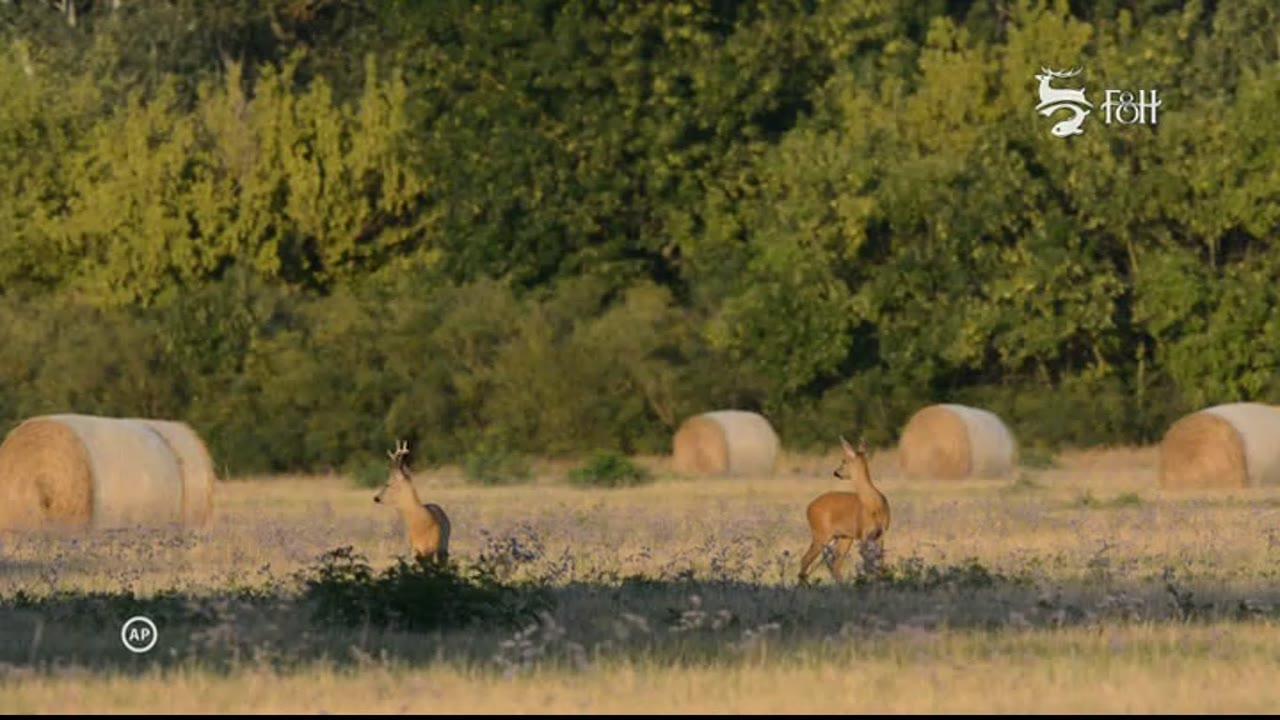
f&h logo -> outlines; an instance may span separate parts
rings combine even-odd
[[[1085,88],[1052,87],[1051,81],[1073,78],[1081,74],[1083,67],[1064,72],[1042,67],[1041,73],[1034,76],[1039,82],[1038,93],[1040,103],[1035,107],[1039,114],[1048,117],[1060,111],[1069,111],[1071,116],[1057,122],[1049,130],[1056,138],[1083,134],[1083,124],[1094,106],[1086,99]],[[1105,124],[1110,125],[1114,122],[1124,125],[1143,124],[1155,125],[1158,119],[1157,112],[1162,103],[1156,90],[1140,90],[1135,92],[1111,89],[1105,91],[1105,100],[1103,106]]]

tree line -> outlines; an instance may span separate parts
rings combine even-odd
[[[791,448],[828,446],[834,433],[861,427],[872,442],[891,442],[911,412],[929,401],[971,402],[1003,415],[1024,444],[1047,446],[1152,442],[1181,413],[1229,400],[1280,401],[1280,139],[1280,8],[1269,0],[1082,2],[891,0],[462,2],[6,0],[0,13],[0,411],[9,425],[35,413],[68,411],[187,419],[205,436],[228,472],[318,469],[368,461],[399,435],[434,463],[486,451],[568,456],[596,449],[660,453],[684,416],[726,406],[765,412]],[[1085,86],[1096,109],[1081,135],[1058,139],[1034,108],[1040,68],[1084,68],[1067,86]],[[1158,89],[1162,103],[1157,125],[1102,125],[1102,89]]]

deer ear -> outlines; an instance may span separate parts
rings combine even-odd
[[[840,440],[845,453],[852,456],[857,454],[854,449],[846,439],[842,436],[840,436]]]

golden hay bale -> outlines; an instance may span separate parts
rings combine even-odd
[[[954,404],[939,404],[925,407],[913,415],[902,432],[899,444],[899,462],[904,475],[912,477],[959,478],[968,477],[994,477],[1008,474],[1017,464],[1017,446],[1013,435],[999,417],[986,410]]]
[[[705,413],[688,419],[680,426],[673,439],[673,454],[672,467],[676,473],[692,475],[768,476],[773,474],[778,456],[780,443],[777,435],[767,419],[757,413],[729,410]]]
[[[183,422],[138,418],[132,418],[155,430],[169,445],[178,459],[183,480],[183,521],[188,525],[198,526],[206,524],[212,513],[212,496],[216,475],[211,457],[205,444],[193,428]]]
[[[130,420],[66,414],[45,416],[27,420],[9,433],[0,449],[0,528],[27,529],[46,527],[105,528],[182,522],[183,483],[179,461],[170,447],[156,431],[142,423]]]
[[[1159,482],[1162,487],[1174,489],[1191,488],[1238,488],[1280,482],[1280,408],[1257,403],[1234,403],[1215,406],[1185,416],[1170,426],[1160,445]]]

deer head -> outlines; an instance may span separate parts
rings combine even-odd
[[[391,466],[387,481],[374,498],[374,503],[381,503],[388,490],[399,491],[406,487],[411,487],[411,478],[407,458],[409,451],[406,441],[398,441],[396,448],[387,452],[391,462]]]
[[[865,438],[860,438],[858,446],[856,448],[849,443],[842,435],[840,439],[842,445],[844,456],[841,463],[834,472],[834,476],[841,479],[848,479],[850,467],[853,463],[861,463],[865,462],[869,450]]]

